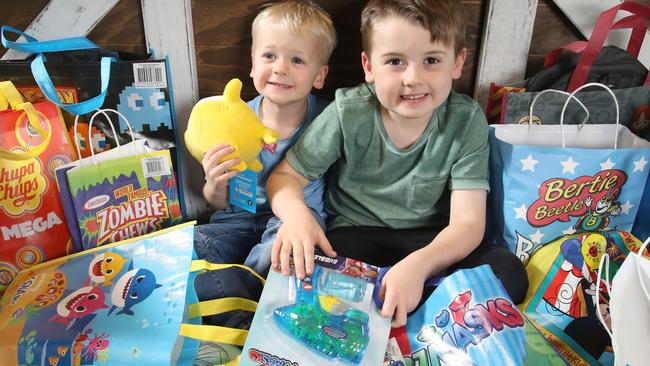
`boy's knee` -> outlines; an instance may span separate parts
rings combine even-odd
[[[495,248],[493,253],[494,257],[490,264],[494,273],[501,281],[505,289],[514,303],[518,304],[524,301],[528,287],[528,279],[524,264],[521,261],[515,254],[504,248]]]

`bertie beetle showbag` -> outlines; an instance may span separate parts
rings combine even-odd
[[[379,310],[372,299],[378,272],[377,268],[358,261],[340,257],[331,258],[316,255],[313,274],[298,281],[294,274],[288,277],[274,271],[270,271],[244,347],[239,365],[257,366],[278,365],[381,365],[384,358],[390,327],[390,319],[379,316]]]
[[[650,169],[650,143],[634,134],[626,127],[616,124],[560,125],[490,125],[490,179],[491,189],[488,200],[488,235],[494,242],[504,242],[525,264],[538,247],[562,236],[577,233],[618,229],[630,231],[634,225]],[[612,108],[619,109],[613,94],[605,85],[592,83],[577,89],[576,92],[586,87],[600,86],[609,91],[613,99]],[[571,94],[564,106],[576,98]]]

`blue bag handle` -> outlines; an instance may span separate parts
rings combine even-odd
[[[44,41],[39,41],[21,31],[9,26],[3,26],[0,30],[2,43],[4,47],[14,49],[18,51],[37,54],[31,64],[31,68],[34,79],[44,94],[51,102],[75,115],[86,114],[98,109],[103,105],[106,96],[110,78],[110,64],[117,59],[113,57],[102,57],[100,64],[101,68],[100,75],[101,83],[99,95],[88,100],[74,104],[63,104],[60,99],[45,67],[45,58],[42,52],[57,52],[92,49],[103,49],[84,37],[75,37],[56,40]],[[18,42],[8,41],[5,36],[6,31],[25,37],[28,42]]]

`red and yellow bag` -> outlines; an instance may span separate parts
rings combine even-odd
[[[2,240],[0,247],[0,295],[7,288],[19,270],[41,262],[66,255],[70,251],[71,243],[56,185],[54,170],[59,166],[76,159],[58,107],[51,102],[35,103],[24,103],[22,98],[11,82],[0,82],[0,236]]]

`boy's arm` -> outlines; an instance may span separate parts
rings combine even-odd
[[[204,172],[206,181],[203,187],[203,195],[206,200],[214,209],[219,210],[226,208],[229,204],[228,199],[228,181],[237,174],[238,170],[230,170],[232,167],[240,162],[239,158],[227,160],[219,163],[222,158],[234,151],[233,147],[223,144],[219,144],[210,149],[205,155],[202,161],[202,165]]]
[[[313,273],[314,251],[314,245],[318,245],[326,255],[332,256],[336,255],[319,225],[314,218],[304,200],[304,189],[310,181],[300,175],[285,159],[278,164],[269,177],[265,188],[270,201],[273,212],[282,220],[282,224],[276,236],[272,250],[272,268],[281,268],[283,275],[289,275],[289,260],[291,253],[293,253],[296,275],[300,279],[304,278],[305,273]]]
[[[425,247],[412,253],[399,262],[387,273],[382,282],[382,291],[385,297],[382,315],[387,316],[394,316],[393,326],[400,326],[406,324],[406,314],[414,309],[421,299],[424,283],[428,278],[458,262],[463,259],[479,246],[483,238],[485,227],[485,218],[487,192],[483,190],[453,190],[451,196],[449,225],[444,229]]]

